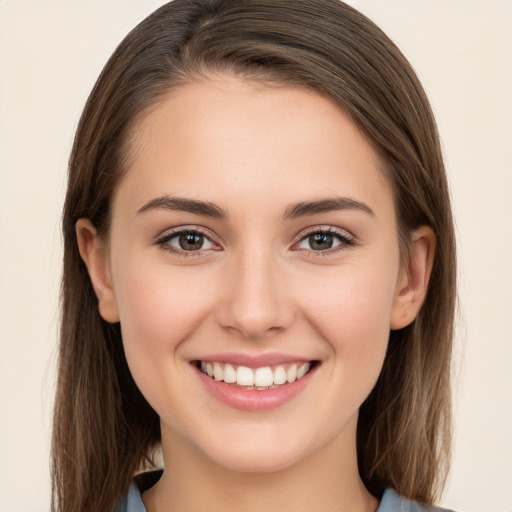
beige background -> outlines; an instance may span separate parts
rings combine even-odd
[[[135,23],[164,2],[156,0],[32,0],[0,0],[0,492],[3,510],[12,512],[48,510],[49,498],[48,453],[55,364],[61,248],[59,220],[65,185],[66,162],[79,113],[98,73],[115,46]],[[512,482],[512,341],[511,337],[512,299],[511,253],[512,195],[512,2],[508,0],[354,0],[349,2],[371,17],[393,38],[412,62],[430,95],[439,122],[450,179],[458,230],[460,262],[460,317],[457,334],[455,410],[456,414],[455,451],[453,468],[443,502],[462,512],[512,512],[510,489]]]

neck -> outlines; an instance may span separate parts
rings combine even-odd
[[[220,466],[172,433],[162,428],[162,445],[165,464],[164,474],[156,485],[144,493],[143,498],[148,512],[185,512],[203,510],[218,512],[229,510],[233,512],[254,512],[264,510],[273,510],[301,512],[321,509],[326,512],[374,512],[379,502],[366,490],[358,475],[355,437],[348,442],[343,438],[336,438],[318,451],[283,469],[267,472],[239,472]]]

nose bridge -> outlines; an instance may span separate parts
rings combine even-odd
[[[254,339],[262,337],[276,331],[284,329],[289,326],[293,318],[293,309],[283,285],[283,274],[280,270],[276,256],[270,247],[263,247],[259,243],[246,246],[234,256],[229,266],[229,281],[228,292],[223,303],[219,305],[218,318],[222,326],[239,331],[244,337]]]

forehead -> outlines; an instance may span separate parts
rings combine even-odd
[[[219,77],[185,85],[172,91],[133,126],[131,134],[131,155],[127,171],[116,193],[116,203],[119,198],[135,203],[163,193],[181,195],[222,203],[228,198],[258,197],[274,205],[276,199],[286,197],[290,202],[328,194],[359,196],[378,203],[383,195],[390,195],[389,187],[380,166],[379,158],[365,137],[344,111],[328,98],[308,89],[248,82],[234,77]]]

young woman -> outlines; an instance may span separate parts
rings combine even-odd
[[[450,361],[455,291],[455,248],[449,197],[436,127],[427,99],[411,67],[393,43],[367,18],[338,0],[176,0],[158,9],[127,36],[107,63],[84,109],[71,155],[63,224],[65,245],[59,375],[53,437],[54,511],[133,511],[262,510],[381,512],[422,510],[435,504],[447,468],[450,436]],[[165,470],[155,471],[155,455],[161,447]]]

